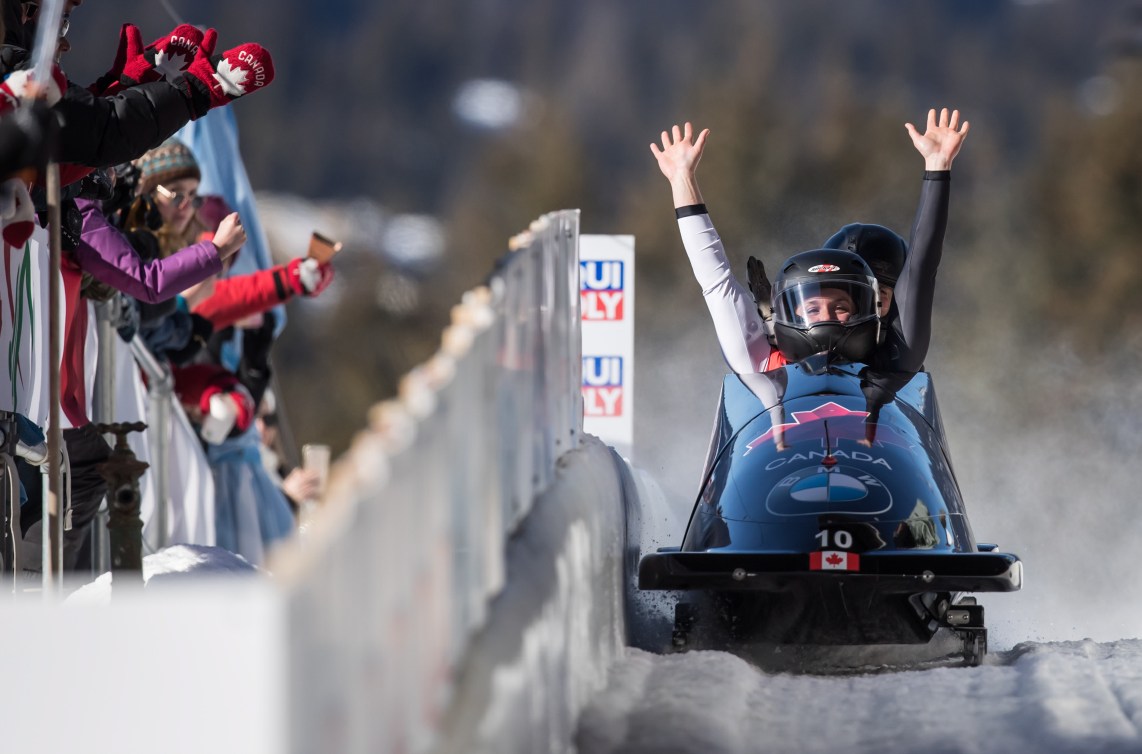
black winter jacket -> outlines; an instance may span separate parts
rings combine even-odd
[[[86,89],[69,81],[69,87],[53,110],[61,120],[55,157],[61,162],[93,167],[106,167],[135,159],[163,142],[189,121],[205,114],[209,109],[209,93],[202,91],[183,75],[171,81],[163,80],[134,86],[108,97],[96,96]],[[31,64],[28,50],[5,44],[0,50],[0,75],[4,76]]]

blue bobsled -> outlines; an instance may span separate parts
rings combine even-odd
[[[821,356],[763,374],[729,375],[725,378],[701,488],[680,546],[645,555],[638,565],[639,589],[682,591],[675,613],[673,644],[686,647],[696,630],[714,627],[727,643],[754,641],[780,644],[847,645],[928,643],[943,628],[960,638],[967,663],[979,664],[987,650],[983,607],[965,593],[1018,591],[1022,584],[1022,564],[1017,557],[975,540],[949,459],[932,381],[927,373],[877,373],[862,365],[830,363]]]

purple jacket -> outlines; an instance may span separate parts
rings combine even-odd
[[[209,241],[203,241],[179,250],[166,258],[144,261],[121,232],[109,223],[95,202],[87,199],[77,199],[76,203],[82,215],[81,240],[72,253],[73,258],[80,268],[96,279],[146,303],[158,303],[172,298],[188,288],[221,271],[222,263],[215,245]]]

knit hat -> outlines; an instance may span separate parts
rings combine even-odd
[[[195,157],[188,147],[172,137],[133,162],[140,169],[140,194],[152,193],[156,186],[184,178],[201,179],[201,174]]]

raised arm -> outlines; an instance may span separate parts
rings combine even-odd
[[[94,201],[79,198],[76,203],[80,210],[83,222],[80,242],[71,254],[77,264],[96,279],[147,303],[156,303],[172,298],[185,289],[221,271],[223,258],[234,251],[224,251],[208,240],[186,247],[167,257],[148,261],[141,258],[124,235],[116,228],[110,225]]]
[[[662,173],[670,183],[679,229],[685,249],[711,315],[723,355],[730,369],[741,374],[763,371],[771,351],[757,307],[751,293],[733,274],[720,238],[705,207],[696,177],[696,169],[704,150],[709,130],[704,128],[694,139],[694,130],[690,122],[661,133],[661,146],[651,143],[650,148]]]
[[[915,147],[924,159],[925,169],[920,201],[909,239],[909,252],[894,292],[894,302],[899,314],[893,323],[897,348],[893,355],[894,369],[901,371],[914,371],[922,368],[930,344],[932,314],[937,270],[942,257],[942,247],[947,224],[950,189],[950,169],[970,128],[968,121],[961,122],[959,111],[945,108],[938,112],[934,109],[929,111],[925,132],[921,134],[910,122],[904,125]]]

